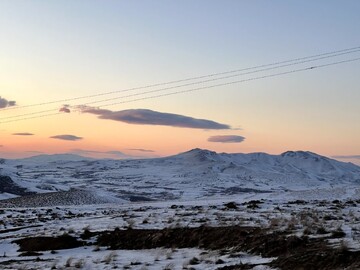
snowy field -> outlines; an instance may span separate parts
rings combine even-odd
[[[43,156],[19,160],[0,160],[0,269],[173,269],[206,269],[229,270],[252,269],[258,270],[273,269],[317,269],[360,269],[360,167],[353,164],[340,162],[309,152],[286,152],[280,155],[270,155],[262,153],[244,154],[220,154],[205,150],[195,149],[172,157],[143,160],[94,160],[71,156]]]
[[[1,269],[276,269],[276,256],[261,256],[256,249],[243,250],[238,246],[216,249],[200,245],[184,248],[174,246],[170,247],[142,248],[137,246],[133,249],[113,249],[109,246],[99,244],[97,239],[103,232],[122,231],[135,233],[133,241],[136,242],[136,230],[155,230],[185,228],[232,228],[237,226],[247,228],[258,228],[266,230],[266,234],[273,234],[279,232],[284,235],[310,239],[322,239],[329,248],[336,250],[343,248],[356,253],[360,248],[360,216],[359,201],[298,201],[240,200],[233,199],[222,199],[179,202],[126,203],[115,205],[114,204],[47,208],[14,208],[2,209],[0,213],[0,263]],[[38,250],[24,249],[19,252],[20,246],[12,241],[32,237],[49,237],[55,238],[61,236],[70,236],[81,242],[79,247],[53,249],[50,244]],[[248,268],[227,268],[235,265],[247,265]],[[86,231],[90,237],[85,237]]]

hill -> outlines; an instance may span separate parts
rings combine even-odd
[[[107,194],[114,199],[133,201],[176,200],[196,199],[206,197],[242,196],[258,198],[268,197],[275,198],[295,198],[321,199],[349,197],[359,197],[360,191],[360,167],[353,164],[338,161],[311,152],[301,151],[288,151],[279,155],[272,155],[264,153],[234,154],[221,153],[200,149],[194,149],[177,155],[163,158],[135,160],[102,160],[88,159],[70,155],[39,156],[20,160],[7,160],[0,165],[0,175],[7,176],[12,185],[17,187],[17,193],[11,194],[11,189],[7,189],[5,194],[0,195],[3,199],[28,193],[43,193],[68,191],[72,188],[91,191],[92,193]]]

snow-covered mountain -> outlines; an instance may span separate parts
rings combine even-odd
[[[38,157],[16,160],[5,160],[0,166],[0,175],[9,176],[13,187],[26,188],[27,192],[42,193],[64,191],[74,188],[93,191],[104,197],[109,197],[113,201],[118,198],[132,201],[190,199],[213,196],[232,196],[277,197],[281,196],[296,197],[310,196],[314,199],[325,197],[338,197],[345,196],[360,197],[360,167],[350,163],[341,162],[309,152],[299,151],[289,151],[279,155],[270,155],[265,153],[233,154],[220,153],[199,149],[193,150],[170,157],[152,159],[132,160],[94,160],[85,158],[59,155]],[[0,190],[0,199],[22,194],[10,193],[12,189]]]
[[[54,154],[50,155],[46,154],[40,154],[42,155],[38,155],[27,158],[21,159],[21,161],[26,162],[40,163],[53,162],[58,162],[77,161],[88,160],[92,160],[92,158],[82,156],[73,154]]]
[[[340,162],[311,152],[299,151],[289,151],[285,152],[280,155],[272,155],[264,153],[236,154],[229,154],[223,153],[219,154],[211,151],[199,149],[192,150],[173,157],[180,162],[187,162],[191,164],[195,164],[208,163],[212,165],[212,170],[215,171],[219,170],[222,173],[237,174],[254,178],[263,178],[272,181],[281,181],[285,179],[290,182],[298,181],[300,185],[310,181],[314,184],[318,181],[323,181],[334,184],[345,182],[360,182],[360,167],[350,163]]]

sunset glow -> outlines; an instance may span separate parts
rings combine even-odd
[[[123,92],[123,90],[268,64],[359,46],[360,28],[353,27],[360,24],[358,1],[320,1],[303,3],[279,1],[266,3],[257,1],[195,1],[109,1],[105,2],[91,1],[0,1],[0,28],[2,35],[0,55],[0,93],[2,100],[0,114],[0,150],[2,158],[19,158],[41,154],[72,153],[95,157],[118,158],[135,158],[168,156],[195,148],[203,148],[221,152],[265,152],[276,154],[289,150],[306,150],[329,156],[342,156],[340,160],[360,163],[360,112],[360,76],[360,61],[356,61],[297,73],[252,80],[257,77],[360,57],[360,51],[328,59],[210,82],[181,87],[178,85],[201,81],[201,79]],[[134,101],[130,100],[211,85],[208,89]],[[245,81],[217,87],[211,86],[238,80]],[[84,104],[97,111],[90,112],[80,109]],[[175,89],[159,90],[171,86],[179,86]],[[160,91],[148,94],[140,93],[156,90]],[[323,20],[317,19],[320,12]],[[41,103],[45,105],[28,106]]]

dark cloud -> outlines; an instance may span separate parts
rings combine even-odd
[[[153,150],[141,149],[137,148],[134,148],[130,149],[125,149],[131,151],[148,152],[151,153],[156,152]]]
[[[19,133],[14,133],[11,135],[22,136],[33,136],[34,134],[26,132],[21,132]]]
[[[333,158],[342,159],[360,159],[360,155],[341,155],[337,156],[332,156]]]
[[[71,113],[70,107],[71,106],[66,104],[62,106],[59,110],[59,112],[70,113]]]
[[[226,129],[230,129],[229,125],[218,123],[214,121],[203,119],[198,119],[187,116],[179,115],[177,114],[165,113],[144,109],[132,109],[119,111],[115,111],[107,110],[84,106],[79,106],[80,111],[84,113],[89,113],[97,115],[101,119],[106,119],[123,122],[130,124],[147,125],[157,125],[178,127],[200,129],[217,130]]]
[[[63,140],[72,141],[76,141],[84,139],[81,137],[77,137],[79,136],[64,134],[66,135],[59,135],[51,136],[50,138]]]
[[[218,136],[212,136],[208,138],[208,141],[211,142],[230,143],[239,143],[244,141],[245,139],[246,138],[241,136],[235,135],[220,135]]]
[[[4,98],[3,99],[0,95],[0,108],[2,108],[11,107],[16,105],[16,101],[10,101]]]

